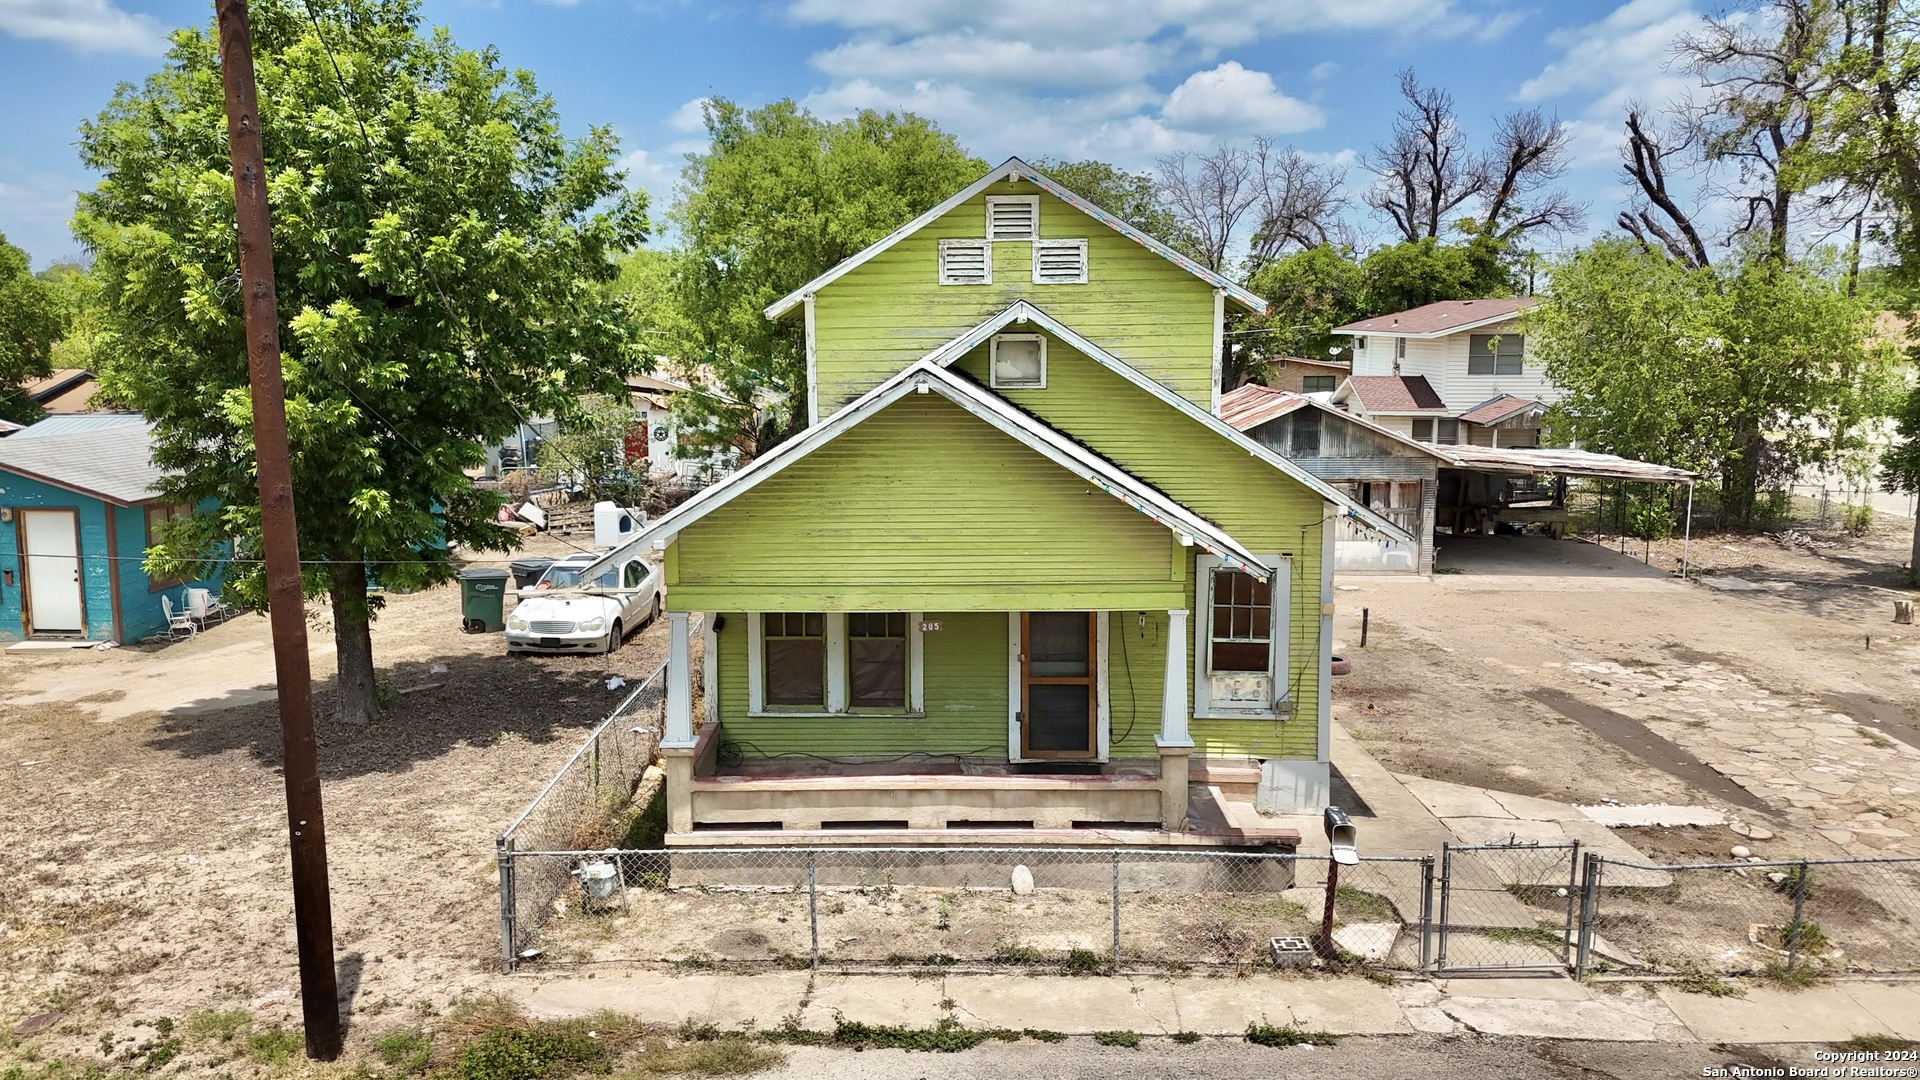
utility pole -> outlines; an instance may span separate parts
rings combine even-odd
[[[269,209],[246,0],[214,0],[235,191],[240,275],[249,365],[258,485],[281,728],[301,994],[307,1055],[314,1060],[333,1060],[341,1053],[341,1037],[323,817],[313,720],[311,681],[284,398]]]

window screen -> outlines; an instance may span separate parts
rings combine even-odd
[[[1433,441],[1434,421],[1432,417],[1416,417],[1411,422],[1411,435],[1415,441],[1431,443]]]
[[[1321,437],[1321,419],[1318,409],[1312,406],[1305,406],[1293,413],[1291,421],[1291,457],[1316,457],[1320,455]]]
[[[1268,673],[1271,658],[1272,612],[1271,580],[1262,581],[1238,570],[1216,569],[1212,571],[1211,622],[1209,672]]]
[[[764,646],[764,691],[766,705],[825,707],[825,616],[821,613],[767,613],[763,615]]]
[[[1523,371],[1524,336],[1519,334],[1470,334],[1469,375],[1520,375]]]
[[[848,663],[849,702],[853,708],[905,708],[907,703],[908,636],[906,613],[851,613],[846,616]]]

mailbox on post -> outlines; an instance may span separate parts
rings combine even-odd
[[[1357,830],[1346,813],[1338,807],[1330,806],[1324,810],[1324,827],[1330,846],[1331,857],[1335,863],[1342,865],[1354,865],[1358,863],[1357,844]]]

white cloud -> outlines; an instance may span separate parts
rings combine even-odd
[[[794,0],[788,11],[797,20],[911,37],[973,28],[982,34],[1048,42],[1063,48],[1146,41],[1168,33],[1199,45],[1218,48],[1244,44],[1268,35],[1316,30],[1404,29],[1456,19],[1449,0],[1268,0],[1250,5],[1240,0],[1080,0],[1071,4],[1046,0],[918,0],[912,4],[890,0]]]
[[[1567,100],[1576,103],[1577,116],[1567,121],[1574,167],[1616,165],[1624,139],[1624,119],[1629,103],[1639,103],[1657,112],[1690,99],[1699,89],[1698,81],[1673,64],[1675,40],[1702,27],[1702,18],[1687,0],[1628,0],[1597,22],[1558,30],[1547,36],[1547,43],[1560,50],[1560,55],[1520,86],[1514,97],[1523,102],[1543,103]]]
[[[1319,81],[1329,78],[1340,71],[1340,66],[1337,62],[1329,60],[1315,65],[1309,72],[1310,78]]]
[[[685,102],[670,115],[666,122],[668,127],[676,131],[689,132],[703,132],[705,128],[704,109],[709,99],[705,97],[698,97]]]
[[[165,30],[153,17],[121,11],[111,0],[0,0],[0,31],[22,39],[59,41],[83,52],[123,52],[147,55],[162,55],[169,45]]]
[[[1285,135],[1319,127],[1325,123],[1325,114],[1317,107],[1279,92],[1269,74],[1248,69],[1233,60],[1209,70],[1195,73],[1172,91],[1162,111],[1162,119],[1182,129],[1228,137],[1246,135]]]
[[[876,37],[861,37],[811,57],[812,65],[837,78],[982,81],[1025,87],[1092,87],[1121,85],[1142,79],[1165,63],[1165,48],[1142,41],[1079,48],[1038,45],[1026,40],[987,37],[970,33],[928,34],[897,43]]]

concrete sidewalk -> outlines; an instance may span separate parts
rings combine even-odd
[[[831,1030],[839,1018],[873,1024],[928,1026],[950,1016],[973,1028],[1049,1029],[1071,1035],[1123,1029],[1153,1035],[1187,1031],[1210,1035],[1241,1035],[1250,1023],[1284,1024],[1342,1035],[1450,1034],[1471,1032],[1517,1037],[1670,1043],[1839,1042],[1867,1034],[1920,1040],[1920,982],[1836,982],[1796,992],[1749,984],[1741,997],[1716,997],[1684,993],[1666,984],[1614,981],[1589,987],[1564,978],[1409,980],[1387,986],[1361,978],[1261,975],[1245,977],[1074,977],[1043,975],[958,974],[929,977],[881,974],[840,975],[793,972],[741,975],[606,971],[589,976],[514,976],[501,989],[539,1017],[569,1017],[609,1009],[657,1023],[704,1022],[726,1028],[778,1026],[790,1019],[811,1030]]]

